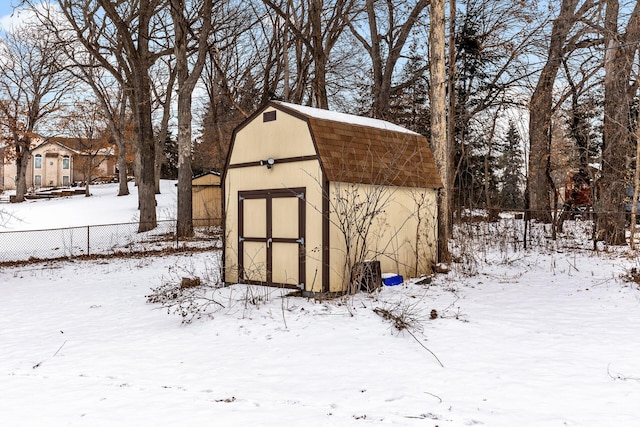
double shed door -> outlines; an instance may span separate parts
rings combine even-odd
[[[239,280],[243,282],[304,289],[305,277],[305,222],[306,216],[305,188],[289,188],[254,191],[242,191],[238,193],[239,255]]]

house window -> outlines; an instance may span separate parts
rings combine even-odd
[[[42,157],[40,154],[36,154],[35,157],[34,163],[34,167],[37,169],[40,169],[42,166]]]
[[[272,111],[264,112],[263,115],[263,122],[275,121],[276,119],[276,110],[274,110]]]
[[[37,187],[41,187],[42,185],[42,176],[40,175],[35,175],[34,180],[34,185]]]
[[[69,186],[70,183],[69,176],[66,176],[66,175],[62,177],[63,179],[63,186]]]
[[[70,169],[70,157],[68,156],[64,156],[62,162],[62,168],[67,170]]]

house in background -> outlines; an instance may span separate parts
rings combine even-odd
[[[47,141],[32,149],[30,165],[31,174],[27,173],[31,178],[31,186],[37,189],[44,187],[67,187],[71,185],[73,181],[74,161],[75,150],[65,146],[57,142]]]
[[[272,286],[299,288],[306,294],[346,292],[352,289],[355,263],[367,260],[379,260],[382,272],[414,277],[430,273],[437,260],[437,193],[442,184],[426,137],[388,122],[275,101],[271,101],[260,108],[234,131],[223,177],[223,195],[225,228],[224,261],[224,281],[231,283],[255,283]]]
[[[114,148],[106,142],[95,143],[89,144],[82,139],[57,137],[46,139],[39,136],[35,146],[31,152],[31,157],[28,164],[26,176],[27,188],[32,189],[47,187],[67,187],[75,183],[84,183],[87,179],[87,165],[91,161],[91,178],[110,178],[116,175],[116,154]],[[16,166],[8,152],[10,148],[6,147],[2,156],[3,163],[1,167],[0,190],[15,190]]]
[[[43,149],[53,157],[57,153],[61,161],[58,165],[62,167],[62,176],[64,181],[65,169],[66,165],[65,160],[65,156],[70,155],[72,176],[71,182],[80,183],[86,182],[88,178],[87,168],[91,163],[91,170],[90,175],[91,179],[107,180],[116,177],[116,163],[117,159],[114,147],[105,140],[101,139],[92,140],[88,140],[77,138],[69,138],[55,137],[50,139],[36,148],[39,150]],[[63,183],[57,186],[67,186]],[[71,151],[71,155],[65,152]]]

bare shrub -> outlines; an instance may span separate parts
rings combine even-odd
[[[440,366],[445,367],[437,356],[419,340],[416,334],[421,334],[423,331],[423,323],[430,314],[432,319],[436,319],[431,312],[428,316],[421,306],[424,297],[413,301],[403,299],[394,303],[387,303],[382,306],[373,308],[373,311],[385,320],[390,322],[395,329],[400,332],[407,332],[417,343],[434,357]]]
[[[182,324],[187,324],[204,317],[212,317],[214,313],[226,307],[216,298],[219,287],[200,283],[200,278],[184,278],[180,281],[163,279],[162,285],[152,289],[150,294],[146,296],[148,303],[158,304],[167,309],[167,314],[176,314],[182,317]],[[183,286],[186,282],[187,286]]]
[[[186,263],[184,259],[169,268],[168,277],[162,277],[160,286],[151,289],[151,293],[145,297],[148,303],[158,304],[167,309],[167,314],[178,314],[182,319],[182,323],[186,324],[205,317],[212,317],[214,313],[226,307],[220,302],[219,291],[222,285],[221,278],[220,263],[211,263],[219,266],[214,268],[208,266],[197,274],[195,266],[191,263]]]

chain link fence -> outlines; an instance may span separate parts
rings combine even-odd
[[[194,236],[187,239],[179,239],[176,235],[176,220],[157,221],[157,227],[148,232],[138,233],[138,223],[126,223],[24,231],[0,231],[0,263],[24,261],[38,259],[42,260],[93,255],[121,255],[171,249],[196,249],[200,250],[221,248],[221,229],[217,220],[203,219],[194,221]]]

